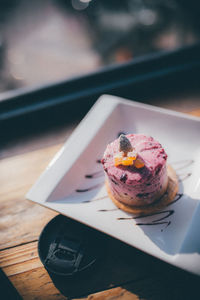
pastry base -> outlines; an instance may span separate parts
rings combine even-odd
[[[108,195],[110,198],[119,209],[126,211],[126,212],[135,214],[140,215],[152,213],[158,211],[162,209],[171,203],[174,199],[178,191],[178,179],[175,171],[169,164],[167,167],[168,180],[168,184],[167,189],[163,195],[157,200],[151,204],[141,207],[136,207],[125,204],[115,199],[110,190],[108,182],[106,180],[106,187]]]

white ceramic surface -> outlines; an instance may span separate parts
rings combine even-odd
[[[27,199],[57,211],[62,214],[95,228],[124,242],[167,262],[194,273],[200,275],[200,239],[199,235],[200,219],[200,118],[194,117],[168,110],[108,95],[102,95],[67,141],[28,193]],[[179,192],[175,199],[176,201],[158,214],[139,218],[118,209],[107,196],[104,184],[104,176],[101,164],[99,162],[108,143],[116,138],[120,132],[129,133],[142,133],[152,136],[162,144],[168,155],[168,161],[176,170],[180,180]]]

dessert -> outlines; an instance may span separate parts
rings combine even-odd
[[[133,134],[123,135],[108,145],[104,153],[102,161],[103,166],[106,176],[106,185],[109,196],[119,208],[123,209],[129,212],[140,213],[159,209],[174,199],[177,192],[178,181],[175,173],[171,167],[167,166],[167,155],[161,144],[152,137],[141,134]]]

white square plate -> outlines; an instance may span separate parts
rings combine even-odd
[[[200,275],[200,239],[199,235],[200,219],[200,119],[180,113],[107,95],[103,95],[96,103],[45,170],[36,183],[28,193],[26,198],[52,209],[103,232],[176,266]],[[152,136],[162,144],[168,155],[168,161],[176,170],[180,180],[179,192],[176,197],[176,201],[159,213],[140,218],[117,209],[107,195],[104,184],[104,174],[100,161],[107,144],[116,138],[120,132],[129,133],[142,133]]]

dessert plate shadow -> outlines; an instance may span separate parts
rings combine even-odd
[[[60,213],[94,228],[167,262],[196,274],[200,275],[200,242],[198,230],[200,226],[200,207],[199,203],[200,197],[200,141],[199,137],[200,127],[200,119],[180,113],[108,95],[102,95],[51,162],[27,195],[27,199],[52,209]],[[107,144],[118,137],[122,133],[142,133],[152,136],[162,144],[168,155],[168,162],[176,171],[179,178],[179,191],[175,198],[174,202],[161,211],[153,214],[140,217],[119,210],[107,196],[104,181],[104,174],[100,161]]]

